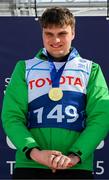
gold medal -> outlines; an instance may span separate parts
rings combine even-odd
[[[58,100],[62,99],[63,95],[63,93],[61,89],[62,88],[52,88],[51,90],[50,88],[49,94],[49,98],[53,101],[60,101]]]

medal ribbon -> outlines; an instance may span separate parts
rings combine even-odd
[[[74,47],[70,54],[65,64],[57,71],[53,62],[48,56],[48,60],[49,64],[50,75],[52,82],[52,87],[59,87],[59,85],[60,79],[65,67],[66,63],[71,60],[78,56],[79,56],[79,55],[76,49]]]
[[[50,77],[51,76],[52,83],[52,87],[59,87],[59,84],[60,78],[62,74],[66,63],[57,71],[53,62],[49,61]]]

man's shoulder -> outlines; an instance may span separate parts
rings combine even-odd
[[[91,67],[91,71],[94,71],[100,68],[100,65],[93,60],[91,59],[81,58],[80,61],[81,64],[85,65],[86,63],[86,65]]]

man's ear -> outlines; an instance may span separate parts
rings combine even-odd
[[[75,37],[75,30],[73,30],[72,33],[72,41]]]

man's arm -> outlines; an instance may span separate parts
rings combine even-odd
[[[4,97],[2,113],[2,120],[4,129],[6,133],[10,139],[16,147],[16,148],[25,153],[28,149],[34,147],[38,147],[38,145],[36,141],[34,139],[31,134],[26,127],[27,121],[28,103],[28,94],[27,85],[25,81],[25,62],[23,61],[21,61],[17,63],[17,64],[12,75],[11,80],[6,90],[5,96]]]
[[[80,135],[78,139],[75,143],[70,149],[69,152],[71,153],[73,152],[79,156],[81,160],[81,162],[88,158],[93,152],[101,141],[101,140],[105,138],[109,131],[109,95],[108,88],[105,81],[103,74],[100,67],[96,64],[94,63],[92,67],[92,69],[89,81],[87,88],[87,93],[86,112],[86,127]]]

